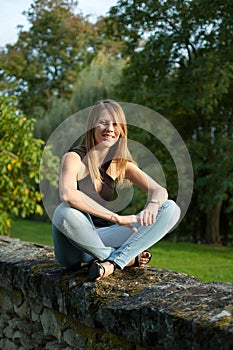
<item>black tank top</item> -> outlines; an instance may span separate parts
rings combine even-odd
[[[103,181],[101,192],[97,192],[89,174],[82,179],[77,181],[77,189],[83,192],[98,203],[107,208],[108,206],[108,201],[111,201],[113,199],[115,191],[115,182],[106,172],[109,167],[112,160],[112,156],[113,150],[110,150],[100,167],[100,171]],[[84,146],[78,146],[68,151],[70,152],[74,152],[78,154],[81,158],[83,162],[87,165],[85,157],[87,152]],[[93,222],[96,227],[102,227],[109,226],[110,222],[102,218],[91,215]]]

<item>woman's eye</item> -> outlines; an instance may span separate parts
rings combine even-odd
[[[97,122],[99,123],[97,124],[106,125],[107,125],[107,122],[103,120],[101,120]]]
[[[111,125],[110,124],[108,121],[107,121],[99,121],[99,124],[105,126]],[[113,127],[117,127],[117,123],[115,121],[113,124],[112,122]]]

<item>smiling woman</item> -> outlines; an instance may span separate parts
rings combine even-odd
[[[84,147],[88,151],[87,158],[88,166],[91,178],[93,183],[98,182],[102,182],[100,171],[100,166],[105,158],[105,163],[110,160],[108,171],[110,171],[112,178],[116,179],[120,182],[125,179],[125,173],[127,161],[133,161],[132,157],[128,149],[127,142],[127,126],[124,112],[118,103],[111,100],[103,100],[96,104],[90,113],[87,123],[87,130],[83,139],[80,145]],[[114,173],[114,165],[117,161],[117,166]]]
[[[89,271],[89,277],[91,281],[96,281],[113,273],[116,267],[123,269],[127,266],[143,266],[150,261],[151,254],[146,250],[160,240],[179,220],[180,210],[176,203],[168,199],[167,191],[138,167],[132,158],[127,145],[127,127],[125,114],[121,106],[115,101],[108,99],[97,102],[92,108],[88,117],[87,128],[82,141],[79,145],[68,152],[62,157],[59,185],[60,196],[62,203],[56,208],[53,219],[53,237],[56,257],[59,263],[67,267],[77,268],[84,262],[90,264]],[[108,204],[113,198],[115,193],[115,188],[118,183],[122,186],[136,185],[149,195],[150,199],[141,213],[122,216],[111,210]]]

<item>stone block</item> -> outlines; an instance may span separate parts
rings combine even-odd
[[[80,333],[74,331],[70,329],[66,329],[63,334],[63,338],[64,342],[66,342],[69,346],[74,347],[78,349],[79,348],[84,349],[88,341],[88,339],[86,336],[79,334]]]
[[[46,308],[46,309],[43,310],[43,312],[40,317],[42,327],[45,335],[51,335],[53,336],[60,341],[61,340],[62,328],[63,318],[62,320],[62,315],[57,312]]]

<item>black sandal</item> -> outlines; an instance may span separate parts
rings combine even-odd
[[[89,269],[89,280],[93,282],[96,281],[96,280],[99,276],[101,280],[104,277],[105,273],[105,268],[101,263],[100,261],[96,260],[94,260],[90,266]],[[105,261],[101,261],[103,262],[107,261],[111,263],[112,264],[114,268],[113,273],[114,273],[116,267],[116,263],[114,261],[106,260]],[[101,271],[102,269],[103,273],[101,275]]]

